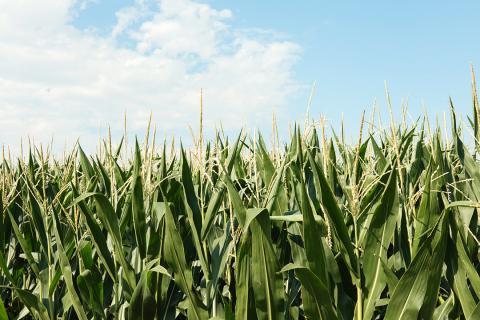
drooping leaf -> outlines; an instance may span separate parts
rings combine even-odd
[[[314,302],[308,306],[304,306],[309,310],[305,309],[306,314],[313,319],[338,319],[338,315],[332,303],[329,291],[323,282],[308,268],[299,265],[291,264],[286,266],[282,269],[282,273],[290,270],[294,270],[302,285],[303,290],[307,292]]]

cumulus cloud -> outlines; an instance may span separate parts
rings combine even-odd
[[[205,95],[206,126],[210,128],[221,121],[224,127],[237,129],[244,123],[258,124],[268,119],[273,109],[284,107],[289,94],[298,88],[291,71],[300,51],[299,46],[291,41],[265,36],[265,32],[243,32],[231,26],[232,12],[226,9],[215,9],[209,5],[186,0],[165,0],[149,3],[137,0],[134,5],[120,9],[116,14],[117,22],[106,36],[87,30],[78,30],[72,22],[76,15],[79,1],[69,0],[20,0],[14,1],[0,0],[0,139],[0,143],[17,145],[22,137],[32,136],[41,141],[48,141],[53,136],[61,145],[64,140],[71,142],[80,137],[83,144],[95,146],[99,130],[110,125],[115,133],[121,132],[125,112],[132,132],[143,130],[151,111],[160,132],[186,132],[187,125],[196,124],[199,102],[199,89],[203,88]]]
[[[185,1],[166,0],[161,2],[160,11],[154,15],[153,19],[142,24],[138,32],[135,37],[138,41],[138,46],[139,51],[144,52],[152,49],[156,49],[156,53],[171,56],[194,54],[203,59],[208,59],[218,54],[219,48],[227,30],[227,26],[223,21],[233,16],[230,10],[224,10],[218,11],[205,4],[202,4]]]

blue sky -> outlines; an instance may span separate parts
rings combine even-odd
[[[144,0],[120,1],[108,0],[88,1],[48,0],[43,19],[20,25],[4,18],[3,25],[25,36],[25,44],[0,33],[6,50],[11,50],[11,61],[32,67],[32,71],[19,72],[5,63],[0,65],[5,88],[19,90],[18,96],[0,91],[0,95],[8,104],[0,102],[0,115],[9,115],[3,127],[21,128],[22,121],[15,119],[30,116],[26,130],[10,130],[2,143],[14,143],[21,134],[66,136],[71,141],[76,135],[91,144],[107,125],[111,125],[117,134],[121,132],[122,111],[126,111],[133,131],[141,132],[151,110],[161,133],[188,135],[187,124],[195,125],[199,86],[205,90],[205,106],[210,128],[221,123],[233,132],[243,125],[268,130],[267,121],[274,109],[282,124],[303,119],[312,83],[317,82],[311,113],[315,118],[324,113],[333,127],[337,127],[343,112],[352,135],[357,126],[362,110],[371,111],[375,99],[380,110],[385,111],[384,81],[388,82],[395,112],[399,113],[402,99],[407,98],[412,118],[422,114],[424,105],[432,117],[448,110],[448,96],[452,97],[459,111],[466,115],[471,111],[469,64],[480,65],[480,43],[478,39],[480,3],[475,1],[449,2],[444,1],[400,2],[370,1],[366,2],[288,1],[168,1]],[[39,57],[51,55],[51,59],[41,60],[15,53],[40,49]],[[57,92],[58,96],[41,94],[25,100],[22,90],[33,92],[40,91]],[[28,14],[37,12],[24,6],[12,9],[11,16]],[[60,66],[59,76],[39,74],[56,65]],[[39,34],[35,23],[46,22],[52,24]],[[63,118],[59,115],[63,110],[79,121]],[[29,37],[46,40],[32,46]],[[129,23],[120,28],[121,12]],[[84,122],[82,111],[92,116]],[[50,122],[67,124],[55,127]],[[186,15],[192,8],[194,15]]]
[[[391,93],[397,100],[409,97],[412,113],[423,99],[429,109],[446,108],[449,94],[459,103],[459,109],[470,112],[470,85],[469,64],[480,62],[480,41],[475,40],[480,36],[478,19],[480,1],[449,2],[445,1],[404,1],[400,2],[370,1],[366,2],[346,1],[341,4],[329,1],[202,1],[218,9],[231,9],[234,16],[230,23],[237,28],[258,28],[274,31],[299,44],[302,49],[301,57],[293,68],[296,78],[306,85],[317,81],[316,107],[324,112],[343,110],[347,112],[368,106],[376,98],[384,100],[384,81],[388,82]],[[106,0],[90,6],[74,23],[83,28],[94,26],[107,30],[115,23],[114,12],[131,1],[120,1]],[[308,97],[308,90],[297,97],[300,110]]]

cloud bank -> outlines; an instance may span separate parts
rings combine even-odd
[[[185,133],[187,126],[196,124],[199,110],[199,90],[203,87],[206,127],[212,128],[221,121],[225,128],[238,129],[245,123],[255,126],[269,120],[273,109],[284,110],[289,95],[299,88],[292,74],[292,68],[300,53],[298,44],[264,30],[243,30],[232,27],[233,13],[227,9],[218,10],[209,5],[186,0],[138,1],[115,12],[116,23],[108,34],[96,32],[94,28],[80,29],[74,26],[75,18],[88,3],[71,0],[0,0],[0,131],[0,144],[18,145],[21,137],[31,137],[44,142],[54,137],[56,143],[73,142],[79,137],[83,144],[94,146],[98,139],[99,131],[111,126],[114,133],[121,133],[125,111],[131,132],[144,130],[151,111],[160,133]]]

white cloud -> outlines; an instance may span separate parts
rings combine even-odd
[[[160,132],[185,132],[187,125],[196,123],[199,101],[199,89],[203,87],[205,95],[206,126],[212,127],[221,120],[226,128],[239,128],[245,121],[255,125],[270,118],[272,109],[285,107],[287,96],[298,87],[291,74],[292,67],[299,54],[299,45],[273,37],[259,36],[233,28],[228,22],[233,18],[230,10],[217,10],[208,5],[185,0],[164,0],[152,9],[147,9],[143,1],[137,1],[134,6],[124,8],[116,13],[117,23],[112,29],[111,35],[103,36],[75,28],[72,23],[74,1],[56,0],[37,1],[33,0],[12,1],[0,0],[0,136],[0,142],[18,146],[20,137],[35,136],[37,140],[48,141],[53,135],[61,146],[65,139],[71,142],[80,136],[82,143],[92,146],[96,143],[99,129],[111,125],[115,132],[120,132],[125,110],[133,131],[143,129],[151,110]],[[121,45],[117,39],[119,35],[131,35],[132,49]]]
[[[138,41],[138,49],[143,52],[152,49],[156,49],[157,53],[168,55],[196,54],[203,59],[208,59],[217,54],[223,38],[228,29],[224,21],[232,16],[231,11],[227,10],[218,11],[205,4],[201,4],[188,1],[165,0],[161,2],[159,13],[154,15],[153,19],[142,24],[138,32],[135,37]]]
[[[126,30],[134,23],[143,17],[145,17],[149,12],[148,8],[143,0],[136,0],[134,5],[124,7],[117,11],[115,14],[117,21],[111,32],[112,38],[115,38],[121,34]]]

